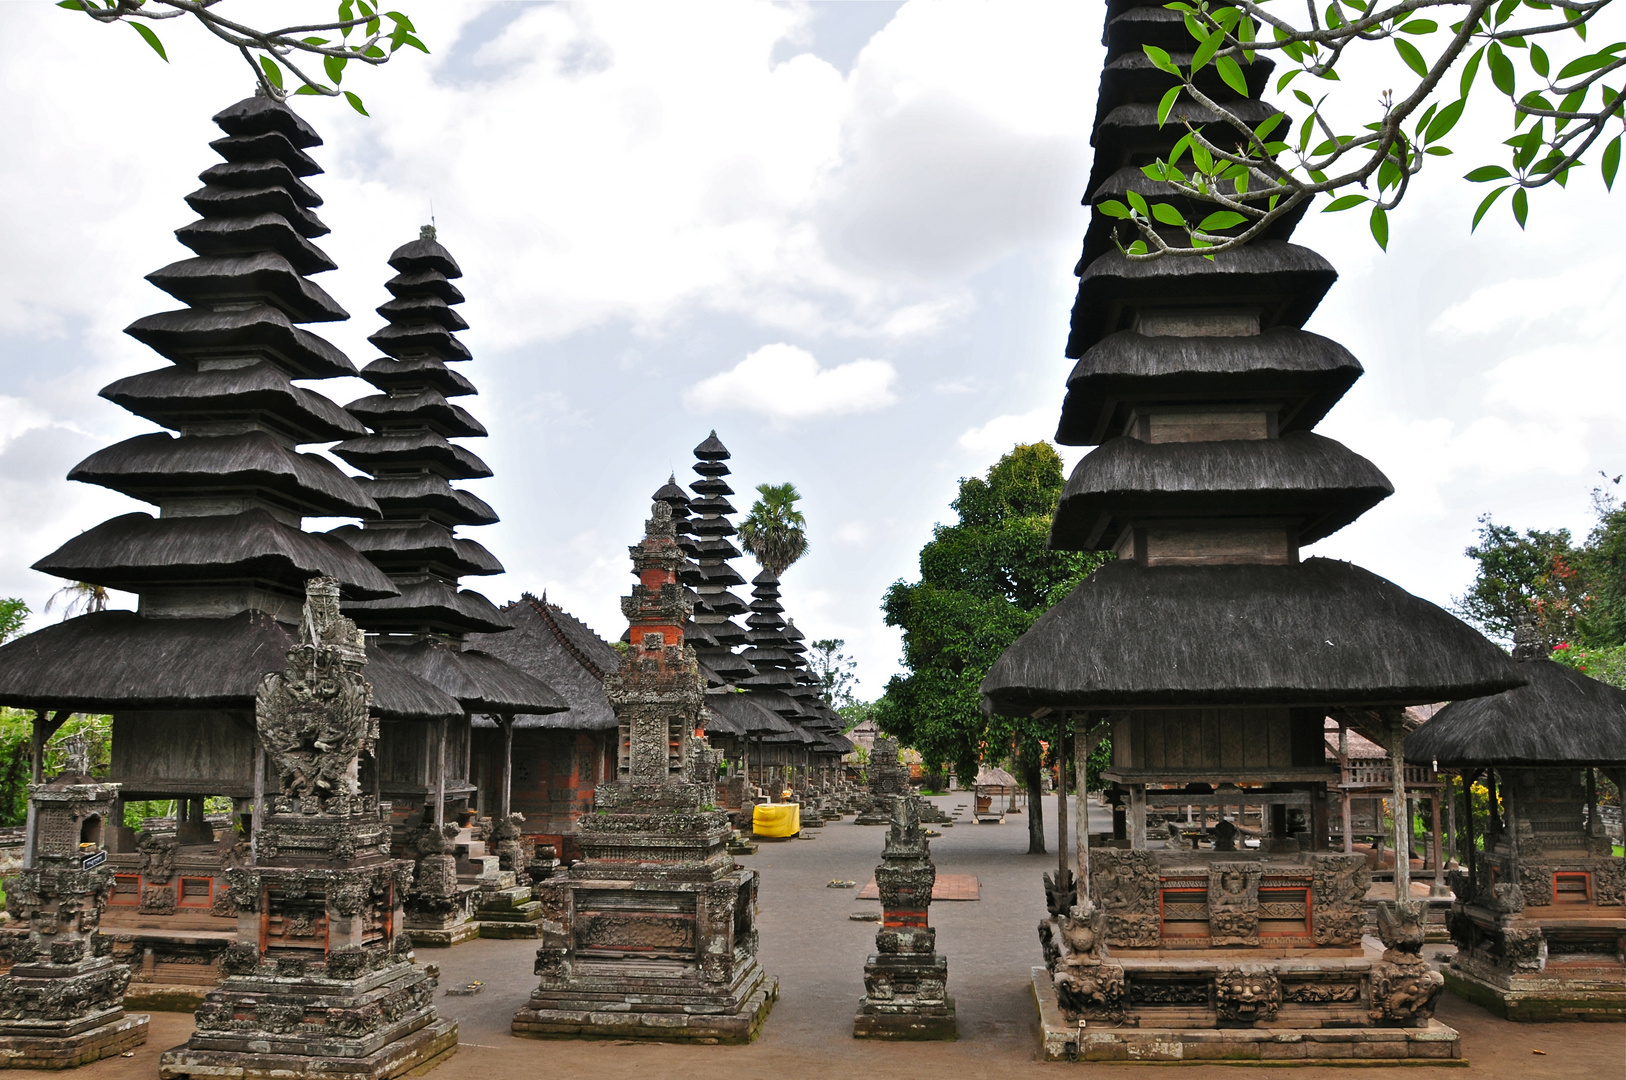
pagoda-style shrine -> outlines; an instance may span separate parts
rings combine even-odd
[[[452,399],[476,394],[473,384],[449,365],[473,359],[455,333],[468,327],[454,307],[465,299],[454,283],[463,271],[427,225],[417,239],[394,250],[388,264],[398,273],[385,284],[392,297],[376,310],[388,323],[368,340],[386,354],[360,372],[380,393],[351,402],[345,410],[372,431],[337,444],[332,453],[370,476],[357,482],[381,512],[362,526],[344,525],[331,534],[352,546],[388,576],[400,595],[350,603],[345,609],[396,662],[461,703],[462,718],[398,725],[391,742],[430,750],[427,771],[419,755],[385,759],[377,784],[410,837],[419,868],[407,908],[408,927],[420,945],[449,945],[479,934],[471,908],[478,892],[503,899],[510,909],[530,900],[513,864],[491,868],[477,859],[496,857],[471,831],[448,836],[447,801],[468,803],[472,716],[491,715],[503,730],[507,765],[500,774],[493,820],[501,831],[519,826],[511,821],[512,727],[516,714],[543,715],[568,707],[546,683],[496,657],[465,645],[469,633],[499,633],[509,628],[501,613],[481,594],[457,588],[460,576],[500,574],[504,567],[481,543],[454,535],[455,528],[495,523],[492,507],[451,481],[490,477],[490,467],[453,439],[487,435],[484,427]],[[459,845],[462,849],[461,876],[452,869]]]
[[[642,542],[629,550],[640,580],[622,604],[630,623],[628,651],[619,671],[605,682],[619,722],[620,750],[615,780],[598,786],[594,812],[579,823],[583,860],[535,886],[545,914],[536,965],[539,985],[511,1023],[515,1035],[538,1037],[646,1038],[669,1041],[745,1042],[754,1038],[777,996],[777,981],[766,974],[757,960],[756,871],[738,868],[724,846],[731,831],[728,813],[714,808],[716,761],[694,734],[702,725],[706,684],[682,630],[693,604],[677,577],[685,560],[667,503],[656,501]]]
[[[1445,969],[1446,986],[1453,992],[1512,1020],[1626,1020],[1626,859],[1614,854],[1599,812],[1598,775],[1607,776],[1619,789],[1626,780],[1626,692],[1551,660],[1545,643],[1522,639],[1514,649],[1528,684],[1493,696],[1450,703],[1407,741],[1410,760],[1457,770],[1466,789],[1483,782],[1489,790],[1489,820],[1475,822],[1471,799],[1463,825],[1467,865],[1449,875],[1454,898],[1448,924],[1457,952]]]
[[[1324,758],[1323,719],[1332,712],[1377,737],[1393,755],[1397,805],[1405,805],[1401,710],[1407,705],[1480,696],[1518,686],[1523,678],[1502,652],[1452,615],[1349,563],[1301,556],[1301,548],[1335,532],[1392,492],[1372,463],[1312,429],[1362,372],[1343,347],[1301,328],[1337,277],[1320,255],[1288,241],[1294,222],[1284,220],[1272,236],[1215,257],[1132,261],[1122,250],[1133,228],[1095,209],[1084,244],[1067,354],[1073,360],[1057,441],[1096,447],[1074,468],[1053,520],[1052,547],[1116,553],[997,660],[981,687],[992,710],[1071,721],[1080,769],[1101,734],[1111,734],[1113,761],[1103,775],[1128,793],[1127,846],[1094,852],[1080,822],[1076,881],[1055,883],[1052,915],[1041,927],[1048,969],[1035,969],[1048,1057],[1127,1059],[1449,1060],[1460,1056],[1455,1032],[1431,1017],[1442,979],[1421,958],[1423,906],[1410,902],[1406,859],[1396,861],[1397,903],[1378,912],[1386,953],[1372,961],[1361,950],[1361,912],[1369,876],[1364,857],[1326,851],[1327,790],[1340,776]],[[1189,65],[1193,43],[1179,13],[1156,4],[1111,0],[1087,201],[1181,198],[1146,178],[1139,166],[1170,151],[1187,127],[1218,119],[1184,96],[1160,128],[1156,106],[1175,80],[1154,68],[1141,47],[1154,44]],[[1165,844],[1146,831],[1149,807],[1238,805],[1242,792],[1268,809],[1259,844],[1225,852]],[[1258,98],[1272,65],[1262,58],[1245,67],[1250,94],[1238,95],[1208,69],[1200,79],[1205,93],[1256,124],[1277,111]],[[1287,827],[1293,811],[1310,824],[1299,836]]]
[[[355,1080],[384,1080],[432,1066],[456,1049],[457,1023],[439,1018],[433,1003],[434,973],[414,963],[411,937],[403,928],[402,900],[413,873],[412,863],[391,858],[390,829],[377,797],[363,792],[357,780],[360,754],[377,738],[370,712],[365,634],[340,614],[340,583],[318,577],[310,582],[298,644],[288,652],[285,669],[265,674],[259,683],[256,704],[257,731],[278,782],[247,865],[229,872],[237,933],[223,963],[229,977],[200,1004],[189,1042],[165,1052],[159,1061],[162,1080],[227,1076],[253,1080],[346,1077]]]
[[[122,800],[175,800],[174,825],[136,835],[123,826],[122,801],[106,828],[115,888],[103,923],[130,951],[138,988],[195,995],[214,983],[235,914],[224,873],[237,860],[229,823],[220,837],[203,813],[206,796],[231,797],[236,823],[251,831],[260,770],[252,710],[257,679],[294,645],[306,579],[319,575],[338,581],[347,600],[368,601],[396,595],[391,579],[340,541],[301,530],[304,517],[377,517],[378,503],[324,456],[299,451],[301,446],[363,436],[362,424],[306,383],[356,373],[346,355],[304,325],[346,319],[346,313],[311,277],[335,265],[312,241],[328,231],[314,212],[322,200],[306,181],[322,170],[307,152],[322,143],[317,133],[285,104],[257,95],[214,116],[225,136],[210,144],[219,157],[186,202],[201,216],[175,233],[194,255],[149,274],[147,279],[186,306],[137,319],[125,330],[169,363],[110,383],[102,397],[169,430],[140,435],[94,453],[68,475],[156,505],[157,515],[128,512],[86,530],[34,565],[45,573],[137,594],[137,611],[100,611],[52,625],[0,647],[0,704],[36,710],[36,749],[73,711],[113,714],[112,774]],[[455,701],[380,654],[371,663],[373,714],[389,723],[430,724],[463,711]]]

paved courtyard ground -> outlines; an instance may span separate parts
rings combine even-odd
[[[520,1040],[509,1036],[508,1021],[531,991],[534,945],[525,941],[477,940],[449,950],[423,950],[420,959],[442,964],[442,988],[478,979],[487,985],[478,997],[437,997],[441,1012],[460,1021],[462,1043],[455,1056],[432,1074],[438,1080],[569,1080],[599,1076],[648,1080],[671,1078],[900,1078],[1143,1077],[1160,1067],[1039,1062],[1029,969],[1040,960],[1035,927],[1044,910],[1040,874],[1054,866],[1055,856],[1026,855],[1026,818],[1011,814],[1003,826],[959,824],[931,842],[939,872],[974,875],[982,881],[980,901],[934,903],[930,915],[949,963],[951,992],[959,1005],[960,1041],[946,1044],[881,1044],[851,1039],[852,1013],[862,993],[862,966],[877,924],[850,920],[850,912],[878,910],[877,902],[856,900],[856,890],[827,888],[832,878],[865,884],[878,861],[886,829],[840,822],[807,833],[812,839],[763,844],[758,854],[740,861],[761,871],[761,960],[780,981],[781,999],[756,1043],[742,1047]],[[1437,1015],[1461,1032],[1468,1068],[1442,1071],[1442,1076],[1496,1080],[1615,1080],[1626,1077],[1626,1025],[1512,1025],[1447,994]],[[88,1080],[154,1077],[160,1050],[184,1041],[192,1029],[188,1014],[153,1014],[149,1043],[132,1058],[102,1062],[77,1072]],[[1246,1066],[1178,1066],[1181,1078],[1235,1080]],[[1348,1069],[1300,1068],[1290,1075],[1307,1079],[1349,1076]],[[1362,1076],[1419,1078],[1415,1069],[1388,1066],[1363,1071]],[[1054,851],[1053,799],[1045,806],[1050,846]],[[959,794],[934,800],[947,810],[968,800]]]

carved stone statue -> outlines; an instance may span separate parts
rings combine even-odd
[[[1259,943],[1258,922],[1259,885],[1262,874],[1262,865],[1256,861],[1242,862],[1214,862],[1209,867],[1208,905],[1211,944],[1215,946],[1254,946]]]

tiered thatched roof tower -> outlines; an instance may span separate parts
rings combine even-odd
[[[1342,1018],[1336,994],[1368,992],[1343,986],[1316,965],[1254,981],[1203,968],[1205,950],[1269,944],[1325,957],[1359,954],[1359,926],[1339,881],[1365,869],[1326,851],[1326,786],[1339,778],[1324,762],[1322,727],[1329,710],[1340,710],[1398,748],[1402,706],[1496,692],[1521,681],[1502,652],[1448,613],[1349,563],[1301,556],[1300,549],[1348,524],[1392,491],[1372,463],[1311,429],[1360,374],[1359,364],[1338,344],[1301,329],[1337,276],[1321,256],[1287,241],[1294,222],[1283,222],[1273,237],[1215,257],[1133,261],[1112,240],[1123,225],[1096,208],[1086,237],[1067,353],[1074,360],[1057,439],[1096,447],[1075,468],[1054,519],[1052,546],[1117,553],[1001,656],[982,685],[989,706],[1005,714],[1072,715],[1081,763],[1096,735],[1110,730],[1114,761],[1106,774],[1129,804],[1129,850],[1080,855],[1081,909],[1058,912],[1065,933],[1094,934],[1095,904],[1106,904],[1105,947],[1195,961],[1188,987],[1136,989],[1152,976],[1126,955],[1118,1007],[1140,1013],[1141,1028],[1190,1026],[1190,1007],[1156,1004],[1200,1000],[1224,1023],[1240,1017],[1263,1028],[1315,1023],[1426,1024],[1438,986],[1404,949],[1363,977],[1408,990],[1360,1018]],[[1110,0],[1088,201],[1172,197],[1139,169],[1149,159],[1168,156],[1190,122],[1220,138],[1218,118],[1184,96],[1166,125],[1157,125],[1157,104],[1174,80],[1153,67],[1142,46],[1158,45],[1189,66],[1193,44],[1179,12],[1133,0]],[[1263,810],[1262,845],[1254,852],[1163,851],[1144,826],[1149,806],[1235,807],[1246,799]],[[1108,1017],[1081,982],[1092,955],[1066,947],[1050,958],[1065,1009]],[[1254,124],[1277,111],[1258,99],[1271,65],[1263,59],[1246,66],[1249,95],[1238,95],[1207,70],[1202,88]],[[1252,991],[1272,998],[1269,1007],[1236,1004]]]
[[[700,661],[709,674],[734,684],[755,674],[753,667],[735,651],[746,642],[746,634],[733,619],[747,610],[745,602],[728,590],[746,582],[731,562],[742,555],[729,538],[737,532],[729,517],[737,511],[726,498],[734,492],[727,482],[729,452],[713,430],[694,450],[696,479],[690,486],[696,497],[686,501],[681,542],[694,565],[686,569],[684,581],[696,590],[696,602],[692,619],[704,636],[693,640]]]

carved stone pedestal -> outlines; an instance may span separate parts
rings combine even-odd
[[[13,966],[0,980],[0,1068],[67,1069],[121,1053],[146,1041],[148,1016],[125,1014],[121,999],[130,979],[130,968],[110,957],[112,942],[96,929],[114,884],[100,840],[114,807],[118,785],[62,779],[47,785],[30,785],[26,868],[5,882],[7,908],[20,925],[9,933]]]
[[[950,1040],[958,1037],[955,1004],[947,994],[947,958],[935,952],[935,932],[927,923],[936,871],[915,810],[915,800],[902,796],[894,802],[894,812],[881,865],[876,868],[876,879],[883,908],[883,924],[876,937],[877,952],[865,964],[865,996],[860,1002],[854,1022],[854,1037],[905,1040]]]

